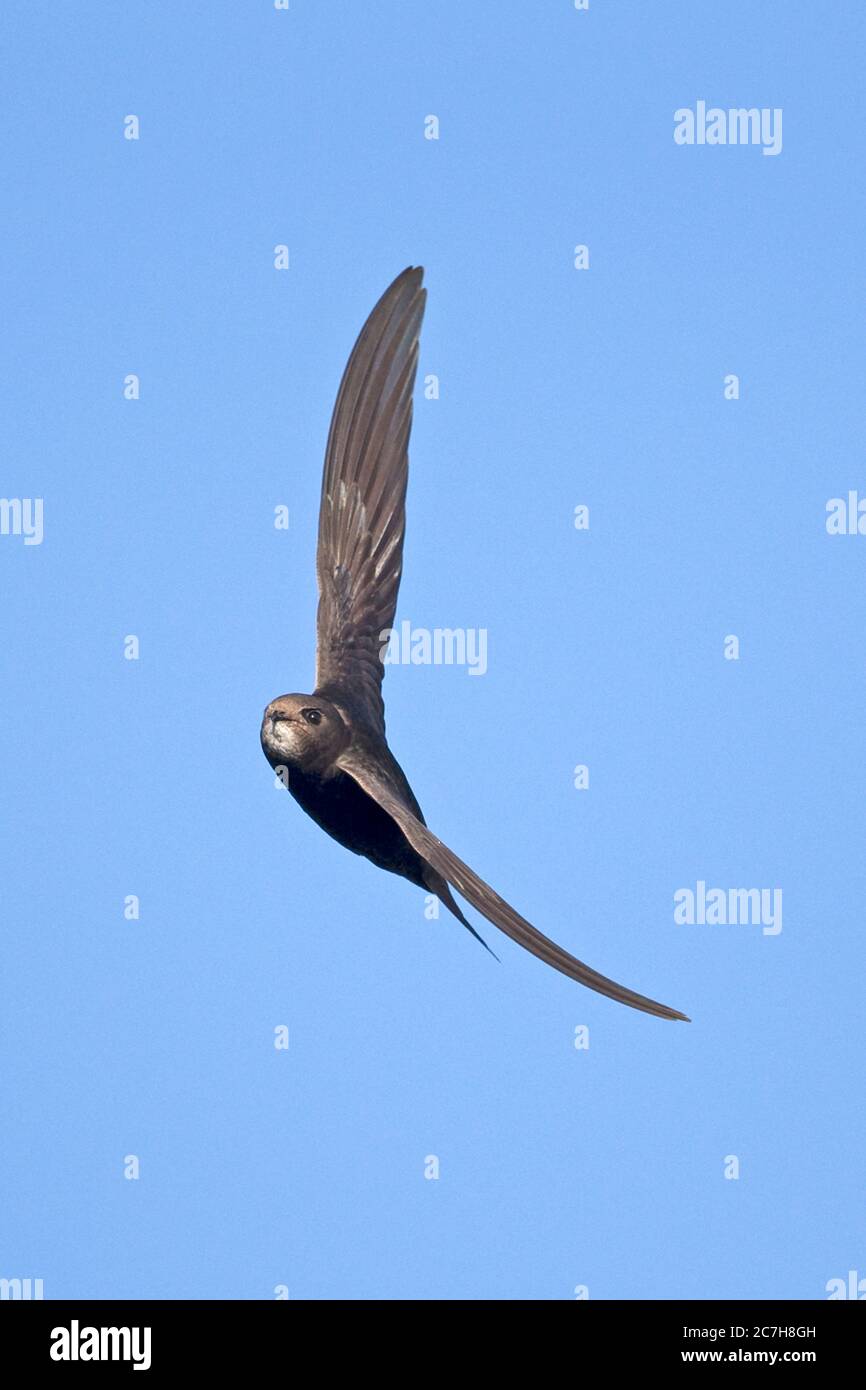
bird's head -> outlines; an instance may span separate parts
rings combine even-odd
[[[266,757],[274,769],[284,766],[310,772],[325,772],[350,742],[350,733],[338,709],[326,699],[316,695],[286,694],[274,699],[265,710],[261,728],[261,743]]]

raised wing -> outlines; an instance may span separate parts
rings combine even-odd
[[[426,297],[420,268],[408,268],[392,283],[372,311],[355,344],[340,385],[328,438],[321,498],[317,560],[319,599],[317,623],[317,692],[348,707],[352,714],[384,733],[384,707],[381,692],[383,634],[393,623],[402,565],[409,440],[419,335]]]
[[[398,792],[375,762],[362,751],[351,748],[338,759],[338,765],[360,785],[397,823],[414,849],[488,920],[537,957],[579,983],[631,1007],[663,1018],[690,1021],[684,1014],[635,992],[600,974],[575,958],[531,925],[416,818]]]

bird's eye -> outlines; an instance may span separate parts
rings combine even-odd
[[[302,716],[306,722],[313,725],[317,725],[321,722],[322,716],[321,711],[315,708],[306,708],[301,711]]]

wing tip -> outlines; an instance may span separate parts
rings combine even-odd
[[[663,1019],[673,1021],[692,1022],[691,1018],[678,1010],[650,999],[644,996],[622,997],[611,995],[616,1001]]]
[[[392,283],[391,289],[405,283],[410,284],[416,289],[420,288],[422,284],[424,275],[424,266],[409,266],[405,268],[395,279]]]

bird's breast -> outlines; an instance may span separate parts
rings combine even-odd
[[[302,809],[328,834],[346,848],[369,859],[379,867],[399,874],[422,886],[423,862],[409,844],[396,822],[347,774],[340,771],[326,779],[290,769],[289,790]]]

